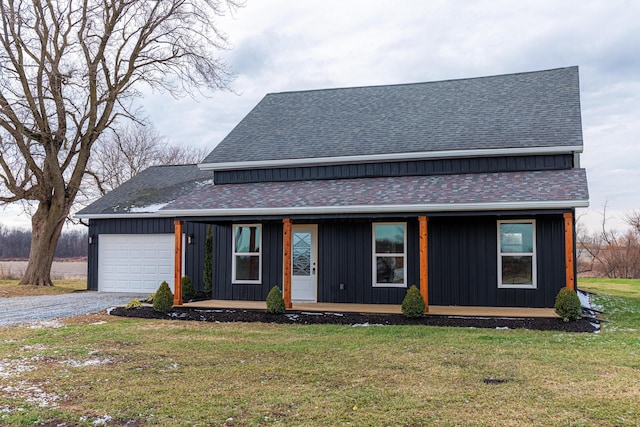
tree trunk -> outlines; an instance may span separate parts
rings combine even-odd
[[[40,202],[36,212],[32,218],[32,236],[30,252],[28,264],[24,275],[19,284],[24,285],[53,286],[51,278],[51,269],[57,244],[68,212],[68,208],[53,198],[51,204]]]

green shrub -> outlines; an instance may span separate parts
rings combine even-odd
[[[286,309],[284,299],[282,293],[278,287],[274,286],[270,291],[267,296],[266,300],[267,308],[267,312],[271,313],[278,314],[284,313]]]
[[[207,228],[207,232],[205,241],[204,258],[204,269],[203,274],[204,290],[207,294],[211,294],[212,290],[213,263],[213,237],[212,226],[208,224]]]
[[[150,304],[152,304],[154,300],[155,296],[155,293],[152,293],[148,295],[148,296],[143,302]]]
[[[182,299],[185,301],[189,301],[193,299],[196,295],[196,292],[191,280],[188,276],[184,276],[183,278],[182,276]]]
[[[423,316],[425,312],[426,306],[423,298],[420,292],[416,286],[412,285],[408,291],[402,303],[402,312],[406,317],[413,318],[417,318]]]
[[[559,292],[556,298],[555,305],[554,304],[555,312],[566,322],[578,320],[582,318],[582,309],[580,300],[576,292],[565,287],[563,287]]]
[[[125,308],[127,309],[131,309],[140,307],[142,306],[142,302],[137,298],[135,298],[129,302],[126,306]]]
[[[167,282],[163,281],[155,294],[153,302],[153,307],[155,311],[161,312],[165,313],[170,311],[173,306],[173,294]]]

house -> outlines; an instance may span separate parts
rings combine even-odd
[[[552,307],[560,287],[575,287],[574,209],[588,206],[586,171],[579,166],[583,149],[578,70],[577,66],[543,71],[425,83],[275,93],[266,95],[199,165],[153,167],[145,171],[77,214],[90,223],[89,288],[102,291],[135,290],[154,291],[161,281],[188,274],[199,289],[203,288],[204,246],[208,229],[212,229],[213,253],[212,298],[224,300],[264,300],[271,286],[283,287],[288,306],[292,301],[401,304],[409,286],[418,285],[429,305],[520,307]]]

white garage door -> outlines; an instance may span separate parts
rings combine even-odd
[[[99,236],[98,261],[98,290],[105,292],[135,292],[152,293],[156,291],[162,281],[167,281],[173,292],[174,256],[174,234],[166,234],[140,235],[108,234]]]

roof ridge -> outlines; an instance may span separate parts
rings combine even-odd
[[[486,76],[481,76],[428,81],[404,83],[385,84],[350,86],[301,90],[297,90],[274,92],[269,92],[264,96],[293,94],[300,93],[323,92],[346,90],[393,87],[412,86],[443,83],[452,82],[456,82],[506,77],[550,72],[564,70],[577,69],[580,67],[576,65],[572,66],[567,66],[548,69],[510,73],[498,74]]]

